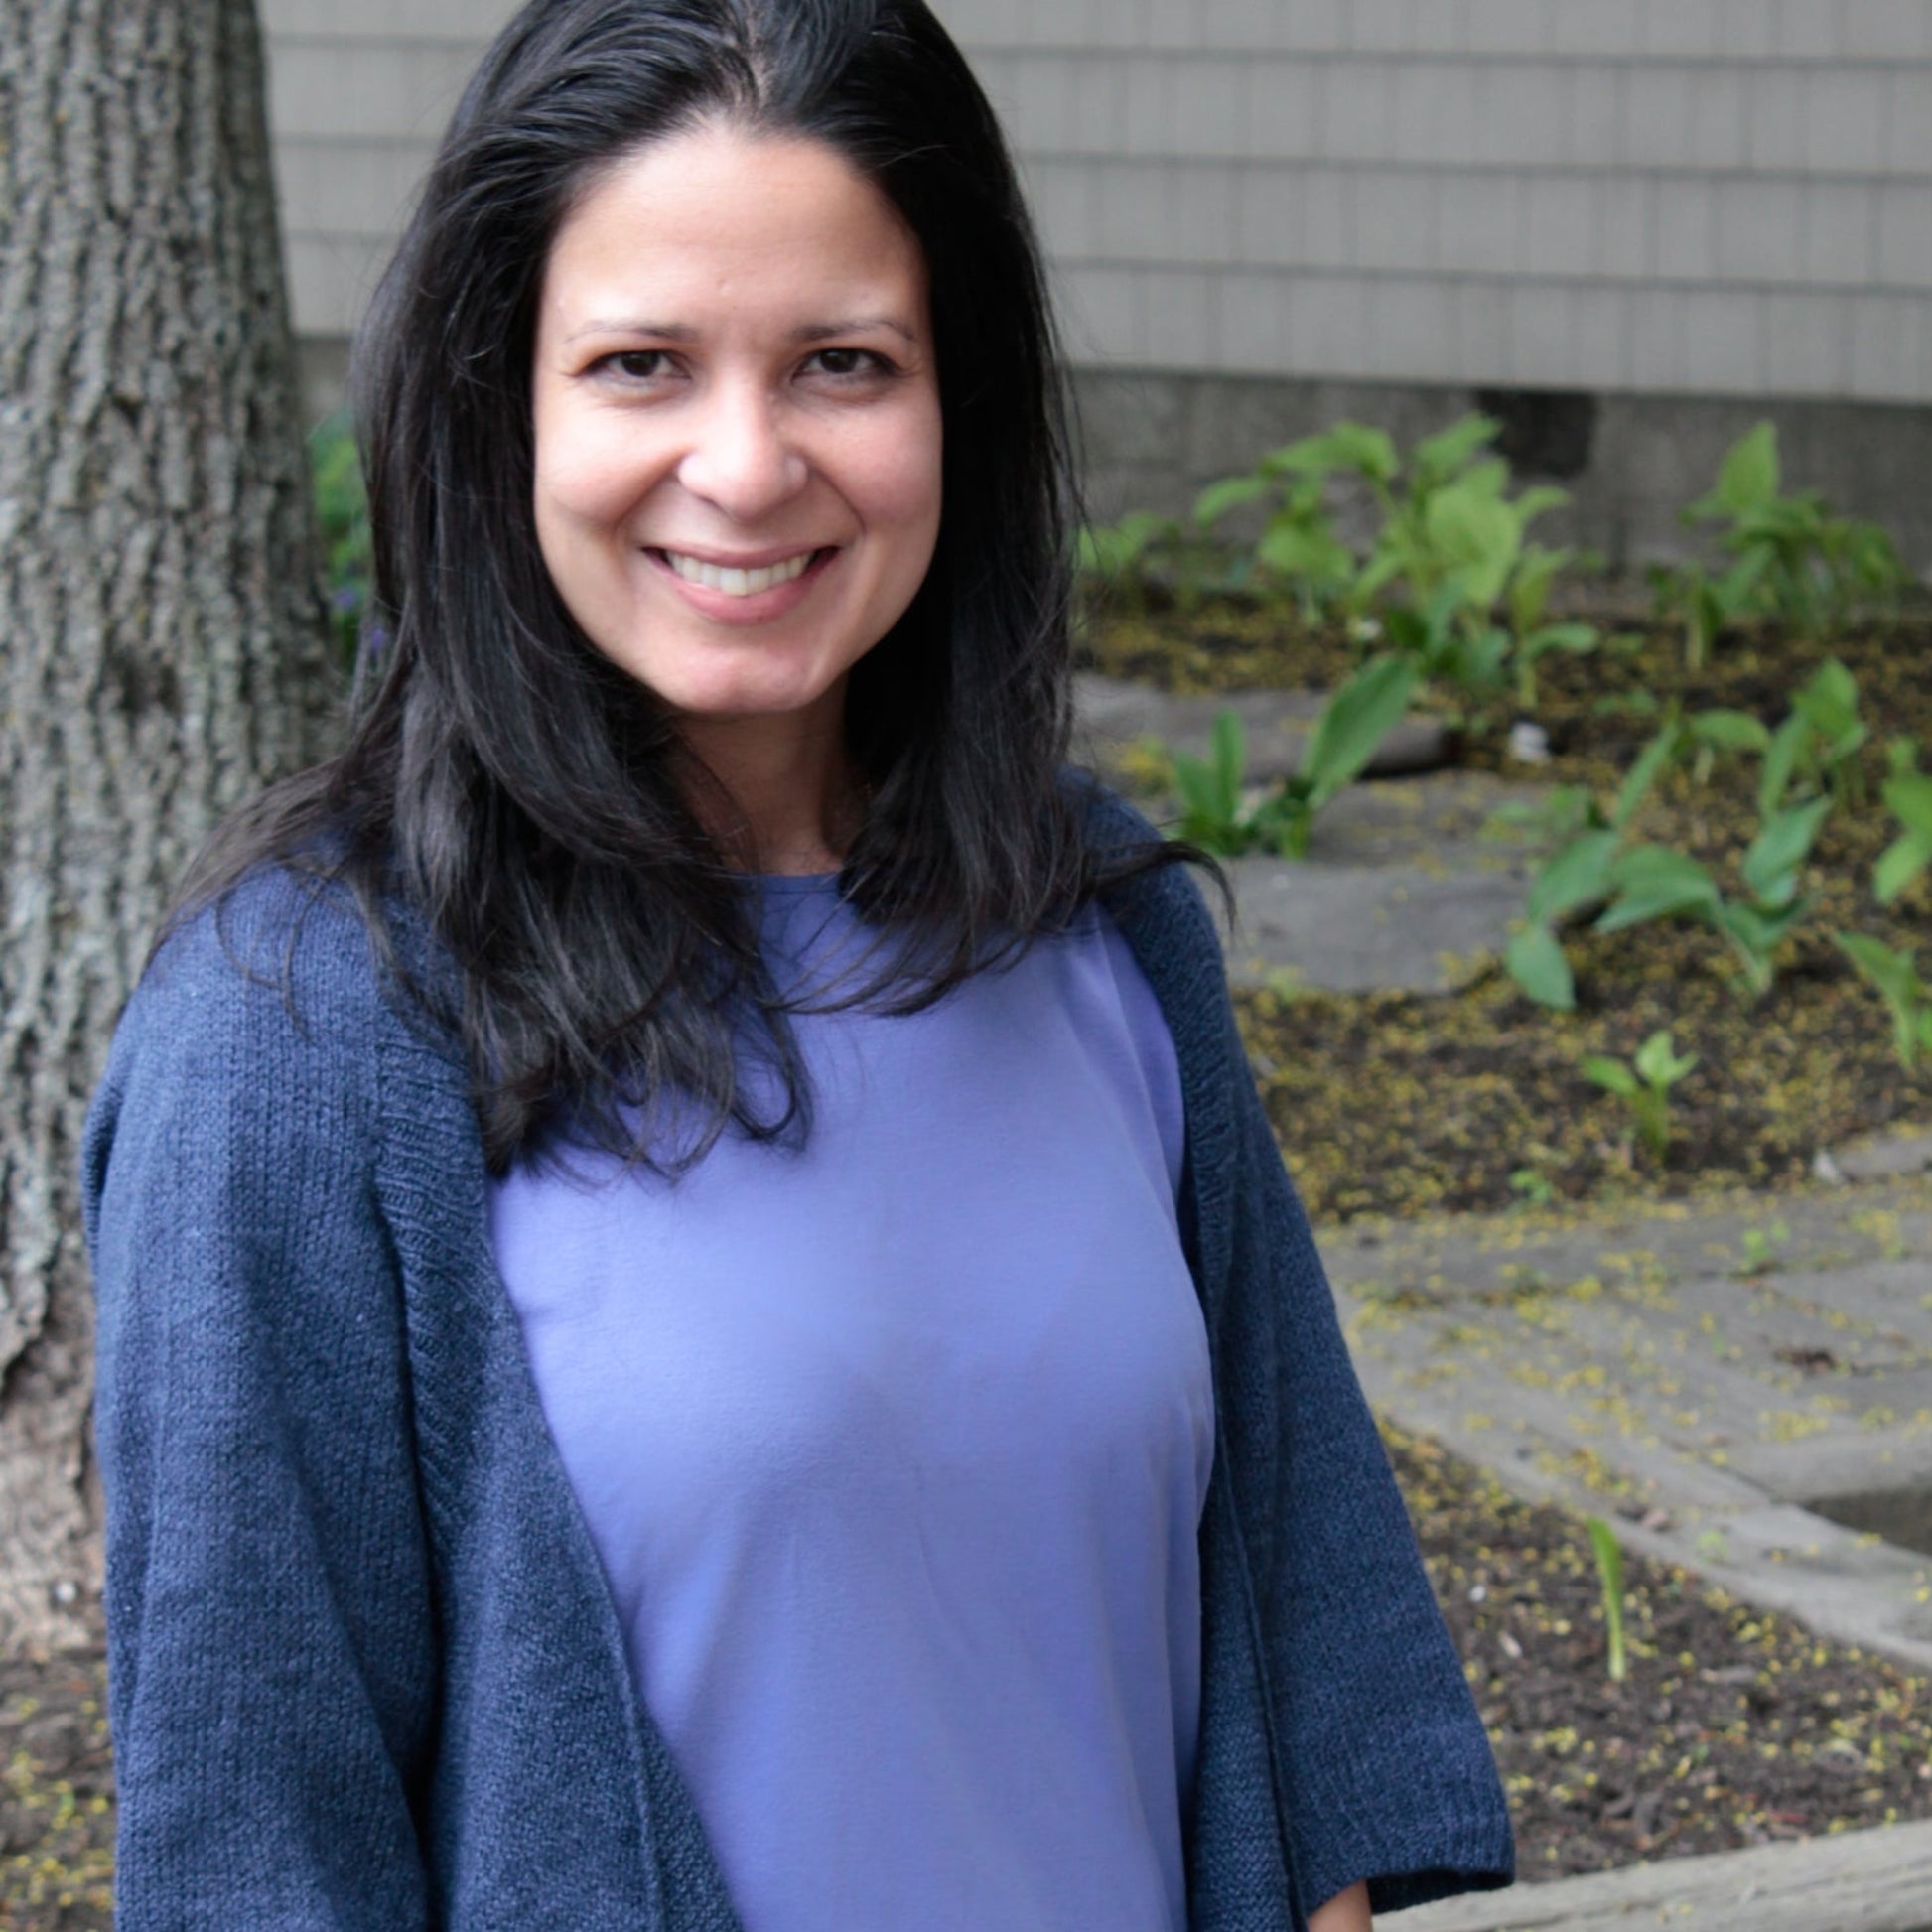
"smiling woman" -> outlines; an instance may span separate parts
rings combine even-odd
[[[886,195],[824,144],[739,131],[709,124],[654,144],[604,172],[579,200],[553,242],[538,304],[532,375],[536,534],[549,575],[586,637],[676,715],[679,732],[741,815],[761,868],[774,873],[836,870],[856,788],[842,737],[847,673],[902,617],[929,568],[940,524],[942,420],[922,256],[916,239]]]
[[[409,1932],[1356,1932],[1381,1908],[1505,1881],[1512,1849],[1496,1776],[1233,1028],[1214,927],[1174,846],[1067,764],[1071,506],[1051,330],[1032,230],[998,127],[968,68],[920,0],[530,0],[469,85],[356,350],[373,552],[372,622],[344,750],[239,815],[201,858],[120,1029],[88,1129],[86,1188],[96,1284],[121,1932],[207,1925]]]

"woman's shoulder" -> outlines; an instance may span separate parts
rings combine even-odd
[[[1189,866],[1177,858],[1137,867],[1131,865],[1132,856],[1160,848],[1164,837],[1144,813],[1091,773],[1069,772],[1066,787],[1079,813],[1088,852],[1105,867],[1130,861],[1119,882],[1104,889],[1102,898],[1156,988],[1200,980],[1221,981],[1223,969],[1219,932],[1200,885]],[[1164,991],[1163,1007],[1171,1005]]]
[[[249,1041],[263,1046],[275,1035],[314,1034],[343,1042],[348,1033],[364,1031],[380,999],[380,971],[373,937],[349,890],[339,882],[293,865],[264,864],[218,895],[175,919],[154,950],[129,1001],[116,1035],[117,1051],[175,1041],[187,1045],[214,1033],[226,1038],[232,1053]]]
[[[129,1109],[228,1108],[253,1095],[278,1108],[313,1107],[326,1095],[339,1107],[372,1097],[384,1040],[408,1025],[394,961],[419,948],[407,918],[400,916],[393,941],[381,940],[346,884],[295,864],[264,864],[173,922],[148,962],[117,1026],[94,1110],[96,1127]]]

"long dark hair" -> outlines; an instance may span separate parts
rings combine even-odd
[[[571,1134],[663,1170],[697,1159],[729,1122],[759,1138],[806,1131],[810,1090],[758,946],[756,904],[689,803],[694,774],[666,711],[587,640],[549,579],[534,535],[530,380],[535,305],[552,237],[600,168],[706,120],[824,141],[882,190],[917,236],[927,267],[944,432],[941,528],[929,574],[902,619],[850,675],[845,734],[867,802],[840,875],[843,894],[881,935],[874,973],[846,999],[913,1011],[1069,917],[1102,890],[1171,856],[1163,847],[1093,852],[1061,770],[1068,740],[1071,485],[1054,339],[1035,236],[996,118],[960,54],[921,0],[531,0],[498,38],[465,92],[355,345],[353,393],[373,530],[373,601],[345,750],[271,792],[202,855],[182,903],[206,903],[270,858],[348,883],[385,959],[395,960],[382,903],[396,897],[423,915],[457,969],[445,1019],[461,1029],[489,1164],[497,1172],[567,1115]],[[755,1107],[740,1062],[748,1046],[781,1072],[776,1112]],[[665,1140],[670,1115],[698,1129]]]

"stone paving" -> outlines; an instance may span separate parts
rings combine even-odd
[[[1425,992],[1455,991],[1502,950],[1524,903],[1537,850],[1527,838],[1498,839],[1483,830],[1502,807],[1539,798],[1537,785],[1444,767],[1452,746],[1434,722],[1412,719],[1399,728],[1369,767],[1374,781],[1350,786],[1316,818],[1307,859],[1291,866],[1265,856],[1228,862],[1238,913],[1229,944],[1230,977],[1248,986],[1279,981],[1351,993],[1388,988]],[[1078,745],[1083,754],[1131,792],[1146,794],[1147,760],[1136,752],[1150,742],[1204,757],[1215,711],[1230,705],[1242,715],[1248,736],[1247,773],[1256,792],[1297,768],[1308,724],[1319,706],[1306,694],[1268,692],[1177,699],[1089,673],[1078,682]]]
[[[1628,1548],[1684,1567],[1821,1632],[1932,1673],[1932,1125],[1823,1154],[1809,1189],[1725,1200],[1345,1227],[1319,1239],[1358,1369],[1375,1407],[1487,1468],[1512,1491],[1601,1515]],[[1537,788],[1429,766],[1449,748],[1412,732],[1386,774],[1349,789],[1320,817],[1307,860],[1242,859],[1229,865],[1239,911],[1228,945],[1231,976],[1346,989],[1451,990],[1501,949],[1523,902],[1536,852],[1482,835],[1491,812]],[[1663,1925],[1729,1932],[1932,1932],[1932,1826],[1911,1826],[1656,1865],[1453,1901],[1403,1916],[1414,1932]],[[1085,748],[1131,789],[1148,768],[1133,747],[1150,736],[1200,754],[1220,699],[1168,699],[1090,678],[1079,692]],[[1295,694],[1241,697],[1256,781],[1293,771],[1312,703]]]

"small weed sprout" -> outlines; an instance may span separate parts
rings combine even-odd
[[[1524,1167],[1513,1171],[1508,1177],[1509,1186],[1525,1207],[1544,1208],[1553,1204],[1556,1198],[1556,1190],[1551,1180],[1536,1168]]]
[[[1613,1683],[1623,1683],[1627,1673],[1625,1633],[1625,1592],[1622,1552],[1607,1522],[1599,1516],[1588,1516],[1586,1523],[1597,1569],[1606,1631],[1608,1676]]]
[[[1677,1055],[1670,1030],[1659,1030],[1642,1042],[1630,1064],[1602,1055],[1587,1055],[1581,1064],[1586,1077],[1624,1102],[1632,1115],[1639,1139],[1655,1162],[1662,1166],[1667,1154],[1670,1135],[1670,1092],[1699,1063],[1696,1055]]]
[[[1790,1235],[1789,1225],[1781,1219],[1774,1219],[1767,1228],[1754,1226],[1743,1229],[1740,1238],[1743,1259],[1735,1274],[1743,1278],[1755,1278],[1770,1272],[1777,1264],[1778,1252],[1789,1243]]]

